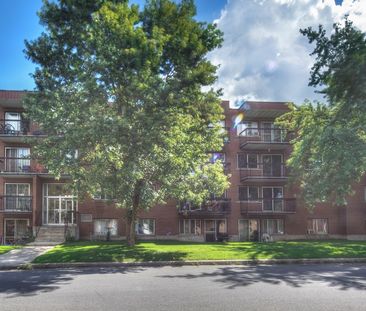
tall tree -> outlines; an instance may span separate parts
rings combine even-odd
[[[101,189],[115,199],[118,207],[125,208],[128,227],[127,237],[130,245],[135,243],[135,222],[139,211],[171,199],[203,202],[211,192],[219,194],[229,185],[221,163],[209,163],[209,153],[222,149],[223,134],[219,124],[222,116],[218,90],[201,91],[203,86],[210,86],[216,79],[216,67],[206,59],[206,54],[222,44],[222,34],[214,25],[197,22],[194,18],[196,11],[193,0],[183,0],[178,3],[168,0],[149,0],[141,11],[137,5],[129,5],[128,0],[60,0],[56,2],[46,0],[39,14],[45,32],[34,41],[26,41],[26,56],[39,66],[33,75],[36,86],[35,92],[26,98],[25,106],[31,118],[49,135],[35,145],[33,153],[58,179],[64,174],[70,175],[79,197],[84,197]]]
[[[308,37],[309,43],[315,43],[315,48],[311,55],[316,56],[315,62],[312,68],[309,85],[320,88],[320,93],[324,94],[327,103],[313,103],[307,102],[298,107],[292,105],[292,110],[278,120],[279,124],[297,133],[294,142],[294,150],[289,160],[289,164],[292,169],[294,181],[300,185],[303,197],[311,208],[317,202],[331,201],[338,205],[347,203],[346,198],[353,193],[352,188],[353,183],[359,181],[366,171],[366,35],[358,29],[346,18],[343,25],[334,23],[332,32],[329,36],[321,24],[317,30],[310,28],[299,30],[303,35]]]

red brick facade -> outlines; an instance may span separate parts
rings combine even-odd
[[[280,136],[270,123],[278,116],[288,110],[286,103],[266,102],[247,102],[245,110],[229,108],[229,102],[223,101],[225,112],[225,126],[228,130],[229,140],[224,144],[225,161],[231,184],[224,201],[217,202],[204,210],[178,210],[176,202],[171,202],[163,206],[156,206],[147,212],[139,213],[140,222],[138,226],[142,238],[181,239],[203,241],[222,239],[239,240],[268,238],[273,239],[336,238],[362,239],[366,238],[366,226],[365,179],[354,185],[355,195],[349,198],[347,207],[334,207],[329,204],[318,205],[311,213],[296,197],[296,189],[287,185],[288,170],[282,165],[288,157],[291,150],[287,137]],[[10,148],[28,148],[22,139],[27,135],[44,135],[33,124],[18,126],[22,121],[13,121],[17,118],[16,113],[22,111],[20,101],[24,92],[0,90],[0,242],[9,242],[23,234],[27,224],[36,236],[38,228],[46,224],[44,218],[49,216],[45,211],[45,205],[60,208],[73,205],[77,211],[74,224],[67,224],[74,228],[75,237],[82,239],[104,238],[106,227],[113,231],[112,238],[124,238],[126,230],[124,211],[105,200],[91,199],[72,205],[72,199],[52,196],[45,198],[44,184],[58,183],[45,171],[43,167],[32,161],[20,163],[14,156],[28,151],[8,149]],[[246,130],[238,136],[238,129],[234,127],[234,121],[240,112],[244,114],[243,122],[251,122],[252,130]],[[10,116],[12,120],[3,121]],[[57,213],[55,218],[61,219]]]

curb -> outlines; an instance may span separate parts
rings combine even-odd
[[[318,259],[276,259],[232,260],[210,260],[188,261],[160,261],[138,262],[86,262],[64,263],[49,263],[39,264],[33,263],[10,266],[0,266],[0,270],[21,270],[44,269],[71,268],[107,268],[111,267],[115,268],[138,267],[156,267],[171,266],[175,267],[186,266],[215,265],[221,266],[224,265],[272,265],[295,264],[333,264],[356,263],[366,263],[366,258],[320,258]]]

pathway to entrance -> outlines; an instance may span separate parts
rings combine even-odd
[[[35,258],[49,250],[55,246],[25,246],[25,247],[17,249],[12,250],[0,256],[0,270],[3,269],[15,268],[18,266],[32,262]]]

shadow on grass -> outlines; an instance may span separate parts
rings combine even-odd
[[[185,279],[206,279],[210,282],[224,284],[226,289],[234,289],[240,287],[245,287],[259,283],[263,283],[275,285],[285,284],[291,287],[298,288],[320,282],[327,286],[342,290],[354,289],[366,291],[366,267],[362,265],[342,265],[344,264],[330,265],[327,264],[323,265],[265,265],[238,267],[239,266],[229,266],[215,269],[211,272],[203,272],[196,274],[191,273],[182,275],[176,274],[158,276],[162,278]]]
[[[129,247],[125,243],[115,242],[109,242],[92,243],[87,242],[83,243],[73,243],[62,245],[61,248],[56,248],[47,253],[35,258],[34,263],[45,263],[52,262],[56,263],[77,262],[132,262],[155,261],[183,261],[187,254],[188,253],[180,251],[161,251],[153,250],[137,244],[133,247]],[[164,243],[166,245],[170,244]]]
[[[143,271],[143,268],[135,267],[128,267],[124,268],[91,268],[69,269],[32,270],[24,271],[0,271],[0,294],[7,294],[6,298],[15,298],[19,296],[34,296],[40,294],[54,291],[60,288],[61,286],[70,284],[74,279],[76,277],[81,275],[98,274],[118,274],[137,273]]]

